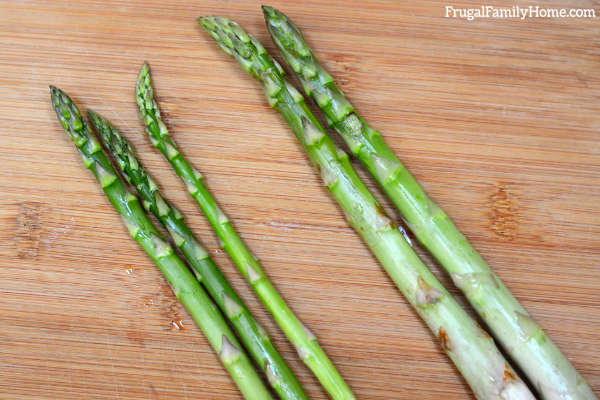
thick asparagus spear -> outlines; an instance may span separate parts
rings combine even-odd
[[[362,237],[400,290],[440,341],[442,347],[463,375],[479,399],[534,399],[533,395],[504,359],[492,340],[460,306],[422,262],[360,179],[351,165],[348,156],[336,146],[306,106],[302,95],[284,78],[282,69],[269,55],[259,42],[242,30],[238,24],[221,17],[204,17],[199,22],[227,53],[234,56],[245,69],[262,83],[270,105],[279,111],[288,123],[322,177],[323,182],[346,213],[350,224]]]
[[[299,29],[281,12],[271,7],[262,6],[268,29],[284,59],[291,67],[301,82],[305,92],[313,98],[326,117],[328,122],[343,138],[353,154],[359,159],[376,180],[401,213],[406,223],[421,243],[428,249],[450,274],[457,287],[461,289],[469,301],[489,327],[495,337],[536,386],[545,399],[595,399],[591,389],[557,347],[531,318],[526,311],[460,232],[443,210],[435,204],[383,140],[381,134],[371,127],[359,116],[329,75],[320,64],[305,41]]]
[[[66,94],[59,89],[51,86],[51,99],[58,118],[67,134],[74,142],[86,167],[92,171],[110,202],[119,214],[130,233],[161,271],[171,286],[176,296],[186,308],[195,321],[202,330],[216,353],[246,399],[260,400],[271,399],[269,392],[254,369],[251,362],[241,350],[240,345],[216,307],[186,265],[175,253],[171,245],[163,239],[141,207],[136,196],[129,192],[102,151],[101,146],[91,133],[85,120],[77,107]]]
[[[224,249],[230,256],[238,268],[285,334],[295,347],[301,359],[312,371],[333,399],[354,399],[353,394],[318,343],[316,337],[302,324],[282,298],[263,271],[259,263],[242,241],[202,180],[202,175],[192,167],[179,152],[173,140],[169,137],[153,95],[148,64],[143,64],[137,82],[137,101],[141,117],[146,125],[146,131],[153,144],[169,161],[177,174],[185,183],[190,193],[199,205],[221,242]]]
[[[92,122],[103,143],[121,170],[125,179],[135,187],[143,200],[143,205],[146,210],[153,213],[168,231],[176,246],[181,249],[197,277],[229,320],[246,348],[267,377],[269,382],[282,399],[296,400],[308,399],[298,381],[273,345],[267,333],[258,323],[205,250],[185,223],[179,211],[161,196],[158,187],[135,154],[130,144],[106,119],[90,110],[88,110]]]

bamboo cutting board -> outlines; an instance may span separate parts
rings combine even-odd
[[[195,17],[218,13],[238,21],[274,52],[257,2],[209,1],[178,2],[150,1],[0,1],[0,9],[0,291],[0,399],[240,399],[239,394],[187,313],[176,301],[159,272],[128,235],[58,124],[49,102],[49,83],[64,89],[83,107],[103,113],[130,139],[168,197],[180,210],[256,315],[313,399],[327,398],[221,249],[205,220],[168,165],[146,140],[135,108],[134,83],[142,61],[150,62],[159,101],[173,137],[206,179],[241,234],[298,316],[309,326],[360,399],[465,399],[473,394],[345,219],[316,177],[302,151],[280,116],[269,108],[258,85],[195,24]],[[595,390],[600,394],[600,240],[600,57],[600,9],[596,19],[467,20],[444,18],[446,2],[354,1],[273,1],[301,27],[318,55],[366,119],[379,129],[393,148]],[[593,7],[592,2],[561,1],[520,6]],[[458,292],[432,259],[418,251],[454,294]],[[380,198],[379,192],[357,163],[359,171]],[[477,7],[480,3],[456,3],[452,7]],[[386,209],[397,217],[389,202],[382,200]]]

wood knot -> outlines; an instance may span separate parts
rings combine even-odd
[[[143,347],[145,347],[145,342],[144,331],[138,328],[138,327],[134,327],[130,329],[127,329],[126,334],[127,339],[138,346]]]
[[[361,72],[362,56],[346,53],[333,53],[329,58],[331,73],[337,75],[336,84],[343,89],[347,89],[356,81],[351,80],[347,77],[356,75]]]
[[[495,234],[507,240],[511,240],[515,238],[517,234],[518,222],[518,210],[519,208],[517,200],[513,194],[509,190],[507,184],[501,183],[497,187],[495,192],[490,197],[491,210],[490,215],[490,228]]]
[[[42,203],[38,202],[24,202],[19,205],[19,209],[16,218],[16,225],[14,238],[18,257],[24,259],[31,259],[37,256],[40,243],[40,239],[42,227],[40,217],[42,210]]]

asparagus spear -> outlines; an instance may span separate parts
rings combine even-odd
[[[264,372],[269,382],[282,399],[296,400],[308,399],[298,381],[273,345],[267,333],[258,323],[205,250],[185,223],[179,211],[161,196],[158,187],[135,154],[130,144],[106,119],[90,110],[88,110],[92,122],[103,143],[116,162],[126,180],[134,186],[143,200],[143,205],[146,210],[153,213],[167,230],[177,247],[181,249],[197,277],[228,319],[255,361]]]
[[[221,17],[204,17],[199,22],[225,51],[236,58],[243,68],[262,83],[270,105],[282,114],[318,171],[325,185],[346,213],[350,224],[362,237],[405,297],[438,338],[443,349],[455,364],[473,390],[478,399],[534,399],[533,395],[504,359],[494,342],[460,306],[422,262],[360,179],[351,165],[348,156],[336,146],[306,106],[302,95],[288,82],[283,78],[283,71],[256,39],[244,32],[238,24]]]
[[[296,349],[301,359],[312,371],[333,399],[354,399],[354,395],[320,346],[314,334],[309,331],[295,315],[272,284],[262,269],[258,261],[245,245],[203,182],[201,174],[193,168],[177,149],[174,141],[170,138],[153,95],[149,70],[149,66],[145,63],[142,67],[137,80],[137,101],[141,117],[146,126],[146,131],[153,144],[169,161],[177,174],[187,186],[189,192],[199,205],[225,249],[264,305]]]
[[[490,328],[494,336],[508,352],[535,385],[544,398],[595,399],[591,389],[557,347],[534,321],[444,212],[435,204],[383,140],[381,134],[367,124],[357,113],[330,76],[318,62],[296,25],[281,12],[271,7],[262,6],[268,29],[284,59],[291,67],[301,82],[306,94],[312,97],[325,115],[328,122],[343,138],[351,151],[362,163],[376,180],[401,213],[406,223],[424,247],[428,249],[450,274],[455,283]]]
[[[271,399],[269,392],[254,369],[250,361],[242,351],[240,345],[216,307],[185,264],[175,253],[171,245],[163,239],[141,207],[136,196],[129,192],[103,152],[101,146],[91,133],[87,123],[77,107],[65,93],[56,87],[51,86],[51,99],[58,118],[67,134],[75,144],[86,168],[90,169],[100,184],[105,194],[122,219],[130,233],[161,271],[171,286],[176,296],[186,308],[205,335],[212,347],[246,399],[260,400]]]

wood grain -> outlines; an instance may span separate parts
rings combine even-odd
[[[269,108],[258,86],[195,25],[197,15],[220,14],[236,19],[273,51],[257,2],[209,1],[174,2],[150,1],[0,1],[0,256],[0,399],[239,399],[239,394],[183,308],[174,299],[158,271],[130,238],[59,126],[49,104],[49,83],[65,89],[84,108],[92,108],[110,118],[129,138],[170,199],[179,208],[260,320],[313,399],[325,399],[325,394],[248,289],[227,257],[219,249],[210,228],[167,164],[144,137],[134,104],[134,83],[139,66],[146,59],[152,66],[156,90],[170,129],[186,155],[199,167],[237,228],[291,306],[318,337],[360,399],[463,399],[471,396],[468,387],[341,214],[316,177],[283,120]],[[320,57],[362,114],[382,131],[391,146],[596,390],[600,394],[600,267],[600,140],[599,20],[464,20],[444,18],[444,2],[359,1],[273,1],[297,22]],[[542,1],[521,6],[594,7],[591,1]],[[427,255],[418,251],[450,288],[449,279]],[[480,5],[475,1],[451,4],[456,7]],[[184,331],[172,325],[182,320]]]

